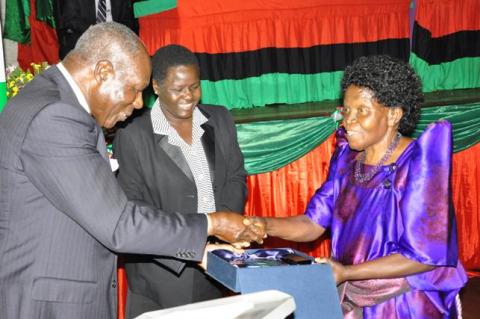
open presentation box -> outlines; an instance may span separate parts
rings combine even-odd
[[[296,309],[294,313],[294,319],[326,318],[331,319],[339,319],[343,318],[337,291],[332,272],[331,266],[327,264],[287,265],[272,266],[248,268],[238,267],[229,263],[228,261],[210,252],[207,254],[207,274],[233,291],[244,294],[266,290],[275,289],[284,292],[293,296],[296,304]],[[250,249],[245,252],[250,253],[259,251],[258,249]],[[309,256],[297,251],[293,251],[297,254],[307,257]]]

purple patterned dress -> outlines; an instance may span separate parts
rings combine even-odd
[[[466,273],[458,260],[456,225],[451,198],[450,179],[452,146],[451,125],[446,121],[439,121],[428,126],[421,136],[406,148],[395,163],[383,166],[367,184],[356,184],[353,177],[355,158],[358,153],[349,148],[343,128],[337,131],[337,148],[332,158],[328,179],[310,200],[305,213],[310,219],[325,228],[330,228],[332,236],[332,258],[345,265],[357,264],[392,254],[400,254],[412,260],[439,267],[431,271],[405,277],[408,291],[379,303],[359,308],[363,318],[456,318],[455,297],[467,281]],[[363,170],[367,171],[373,166],[365,165]],[[375,294],[373,284],[370,293]]]

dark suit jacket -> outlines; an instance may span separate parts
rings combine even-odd
[[[117,178],[129,199],[146,202],[166,211],[184,213],[189,213],[197,210],[197,192],[191,171],[180,149],[168,143],[168,136],[153,133],[150,111],[146,111],[122,129],[117,131],[114,143],[114,156],[118,159],[120,167]],[[209,120],[202,126],[204,130],[202,141],[210,169],[217,210],[243,212],[246,196],[246,174],[233,120],[228,110],[223,107],[206,105],[199,105],[199,109]],[[216,290],[206,280],[203,273],[191,275],[191,269],[183,269],[184,263],[171,260],[148,260],[138,257],[130,257],[126,266],[129,286],[132,292],[140,294],[157,303],[157,307],[163,308],[209,299],[208,289]],[[218,293],[210,297],[220,297]],[[147,311],[152,309],[141,309]]]
[[[96,23],[96,13],[95,0],[55,0],[53,4],[54,6],[54,16],[56,24],[56,30],[59,42],[59,53],[60,59],[63,59],[68,52],[73,49],[78,39],[88,27]],[[125,25],[137,33],[138,31],[138,24],[133,14],[133,1],[129,0],[110,0],[112,17],[113,21],[120,23]]]
[[[207,235],[207,222],[205,216],[197,214],[168,214],[150,207],[137,205],[129,201],[115,179],[105,155],[105,146],[101,130],[94,120],[80,105],[62,74],[54,65],[24,87],[18,95],[9,102],[0,117],[0,319],[19,318],[116,318],[116,252],[162,255],[193,260],[201,260]]]

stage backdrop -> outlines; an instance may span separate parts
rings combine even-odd
[[[458,39],[476,39],[480,33],[480,21],[477,17],[479,1],[469,0],[387,0],[383,1],[323,0],[310,0],[300,2],[269,0],[210,0],[202,1],[188,0],[166,3],[161,8],[157,0],[137,3],[135,7],[140,25],[140,35],[152,55],[162,45],[174,43],[185,45],[195,52],[201,64],[202,102],[223,105],[231,109],[247,108],[252,110],[271,104],[313,102],[340,98],[339,83],[345,66],[361,55],[388,54],[410,62],[425,82],[425,91],[480,87],[480,41],[468,41],[468,45]],[[307,200],[320,185],[327,168],[331,151],[319,153],[336,127],[336,123],[328,117],[251,123],[237,125],[240,145],[245,157],[250,194],[246,211],[249,215],[270,216],[296,215],[303,212]],[[453,184],[455,205],[459,221],[460,247],[461,258],[468,268],[480,268],[479,203],[479,161],[471,147],[478,143],[480,136],[478,125],[479,104],[452,105],[423,109],[421,121],[415,135],[419,134],[429,122],[442,118],[450,119],[454,128],[454,161]],[[304,250],[316,256],[326,252],[320,241],[307,245]],[[314,154],[318,154],[310,166],[301,165],[293,171],[290,166]],[[293,242],[280,244],[293,246]],[[457,158],[464,158],[459,165]]]

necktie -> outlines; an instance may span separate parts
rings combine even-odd
[[[96,23],[106,22],[106,0],[98,0],[98,4],[96,16]]]

